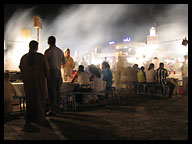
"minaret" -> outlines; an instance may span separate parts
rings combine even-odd
[[[156,29],[153,27],[151,27],[150,30],[150,37],[155,36],[156,36]]]
[[[150,34],[151,35],[147,36],[147,45],[157,44],[158,42],[158,36],[156,34],[156,22],[153,27],[150,28]]]

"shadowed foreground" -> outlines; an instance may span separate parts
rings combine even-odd
[[[156,97],[152,97],[140,95],[130,95],[126,97],[122,97],[122,104],[114,104],[94,106],[79,107],[76,112],[68,111],[62,112],[55,116],[50,117],[46,117],[47,121],[44,125],[40,125],[33,123],[33,130],[30,132],[23,132],[24,121],[25,122],[23,117],[13,120],[7,121],[4,125],[4,140],[188,140],[188,95],[180,95],[167,99]]]

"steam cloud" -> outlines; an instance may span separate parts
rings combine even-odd
[[[120,43],[125,36],[130,36],[133,41],[146,42],[150,27],[156,22],[157,24],[157,33],[160,42],[178,39],[183,39],[184,37],[188,37],[188,4],[183,4],[169,5],[167,9],[160,12],[158,16],[152,19],[152,12],[150,12],[150,6],[145,9],[145,5],[108,4],[95,4],[91,5],[83,4],[81,5],[74,5],[67,9],[63,8],[58,16],[51,20],[48,20],[48,16],[44,19],[42,17],[43,24],[43,28],[40,32],[40,39],[39,52],[43,53],[48,48],[47,39],[50,35],[54,35],[56,38],[56,45],[63,50],[67,47],[71,49],[71,54],[73,57],[76,50],[79,58],[80,57],[94,50],[97,46],[101,45],[106,48],[109,40],[114,40]],[[28,53],[28,44],[29,40],[24,43],[21,35],[21,31],[23,28],[31,30],[31,39],[36,39],[36,30],[33,26],[34,8],[31,9],[19,10],[11,17],[6,26],[4,36],[6,41],[9,41],[9,46],[4,52],[5,58],[4,69],[13,69],[18,70],[19,61],[23,54]],[[175,42],[163,43],[159,46],[167,50],[164,57],[172,55],[183,57],[183,55],[187,53],[187,48],[180,45],[178,47],[178,42],[181,43],[181,40]],[[149,15],[145,15],[145,18],[135,20],[139,15],[139,11],[149,11]],[[126,23],[123,19],[127,19]]]

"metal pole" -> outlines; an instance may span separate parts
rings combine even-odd
[[[37,28],[37,41],[39,44],[39,28]]]

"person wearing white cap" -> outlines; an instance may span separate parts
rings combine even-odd
[[[75,67],[75,64],[73,59],[70,55],[70,50],[71,49],[67,48],[65,50],[65,58],[66,62],[62,67],[63,74],[62,74],[64,81],[70,81],[71,80],[73,68]]]

